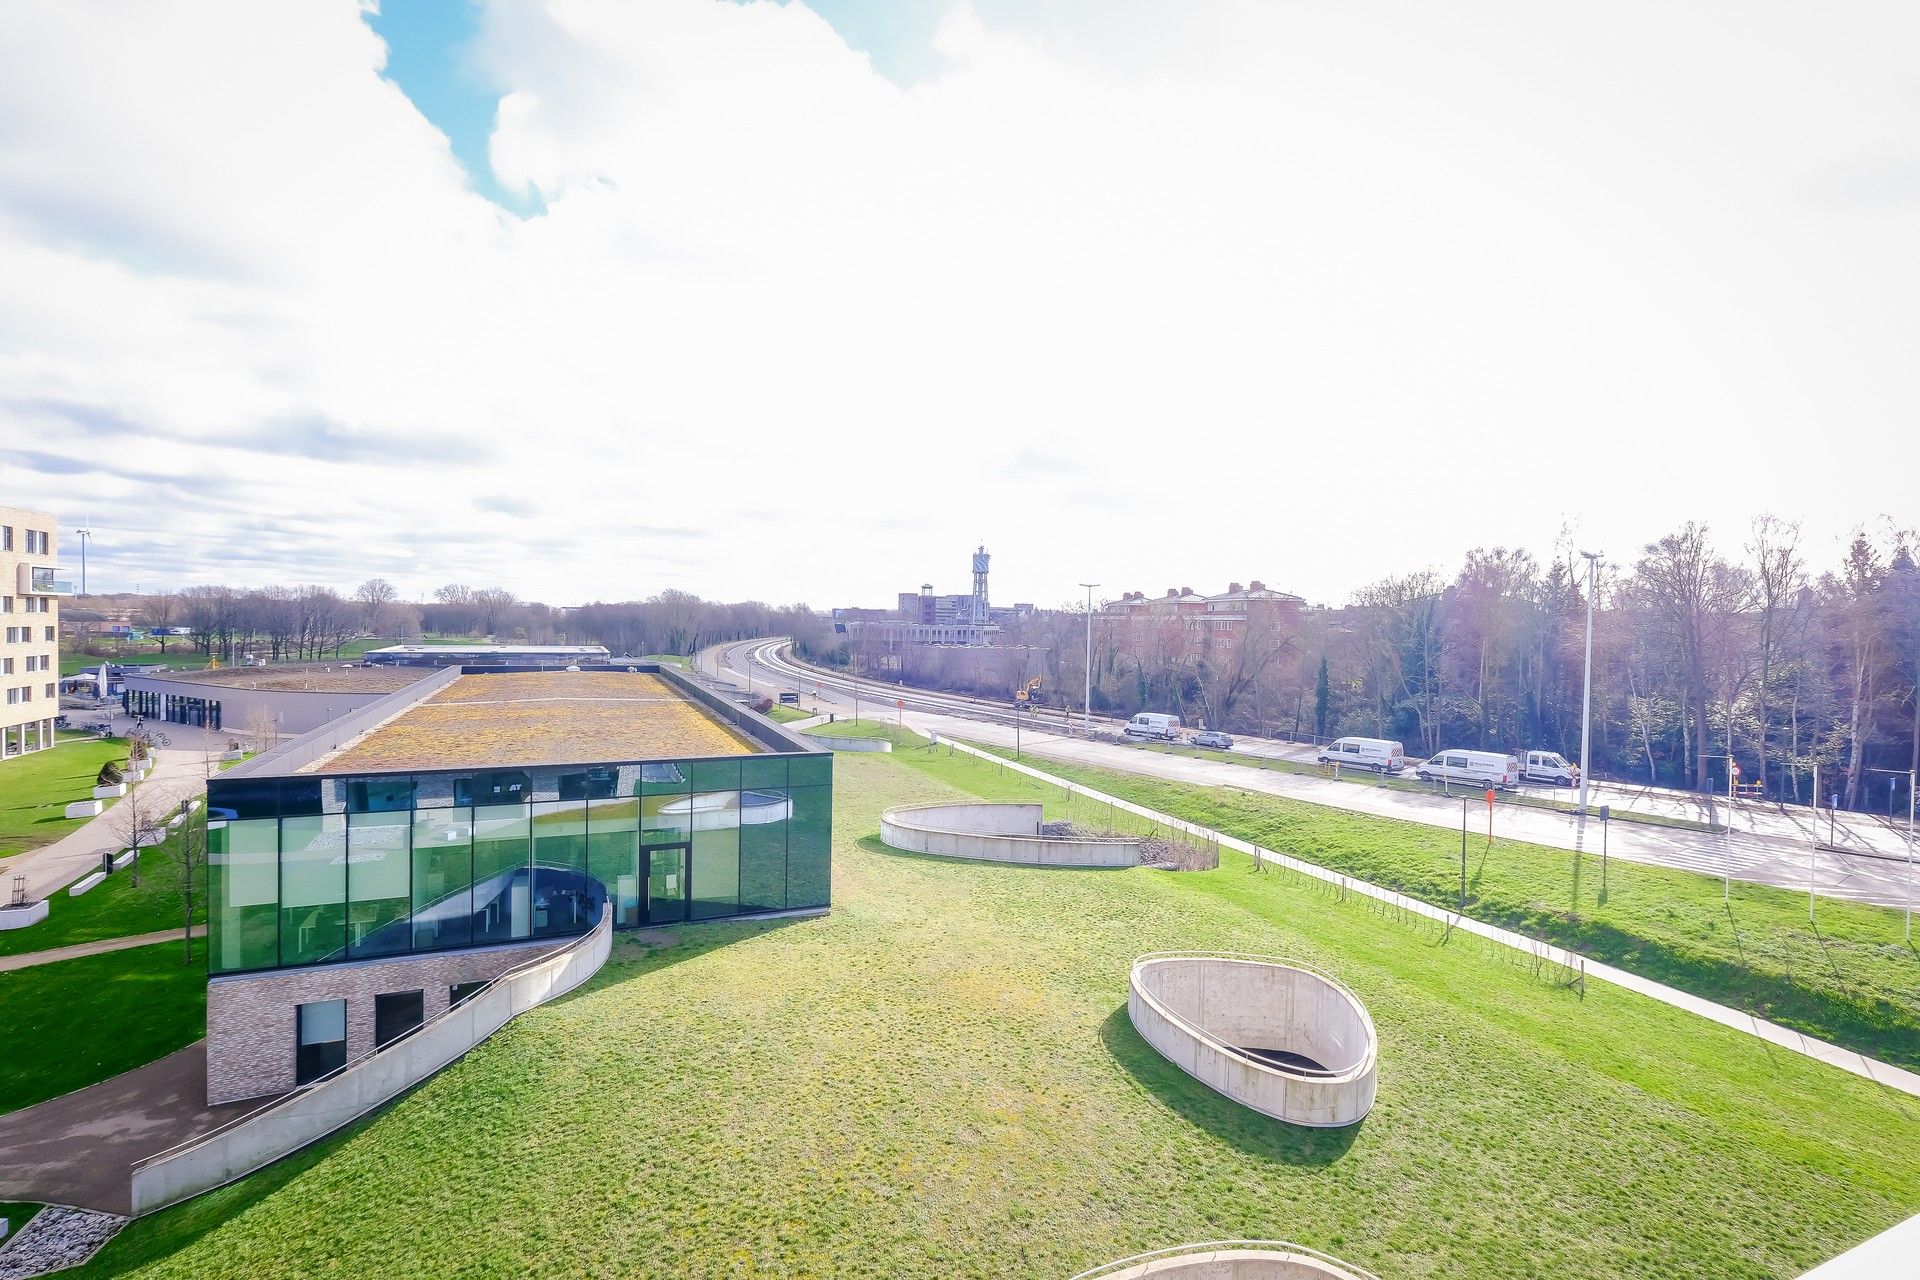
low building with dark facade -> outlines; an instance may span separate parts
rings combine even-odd
[[[122,705],[126,713],[158,722],[231,735],[252,733],[264,718],[279,736],[302,734],[357,711],[429,675],[428,670],[410,667],[370,668],[346,662],[221,667],[203,670],[147,670],[124,667]]]
[[[642,663],[637,670],[509,671],[452,668],[214,778],[209,785],[209,908],[208,1093],[212,1103],[284,1092],[357,1058],[447,1009],[471,988],[592,929],[607,911],[616,930],[829,907],[832,755],[763,718],[704,691],[673,671]]]

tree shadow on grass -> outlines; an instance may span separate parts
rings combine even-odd
[[[1328,1165],[1346,1154],[1358,1136],[1360,1124],[1331,1129],[1303,1128],[1275,1120],[1218,1094],[1165,1059],[1137,1033],[1123,1004],[1101,1023],[1101,1040],[1113,1057],[1145,1091],[1189,1123],[1246,1154],[1291,1165],[1315,1167]]]

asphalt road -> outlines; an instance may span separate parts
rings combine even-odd
[[[1776,804],[1729,801],[1659,788],[1598,784],[1590,789],[1590,804],[1728,825],[1727,835],[1620,820],[1606,825],[1606,852],[1613,857],[1795,890],[1897,908],[1920,900],[1920,882],[1907,856],[1906,831],[1861,814],[1842,814],[1833,827],[1835,849],[1816,848],[1815,826],[1822,844],[1828,839],[1827,814]],[[1232,755],[1312,760],[1313,748],[1266,740],[1237,739],[1233,753],[1197,757],[1084,738],[1078,732],[1080,717],[1038,712],[1019,731],[1022,753],[1202,785],[1229,786],[1456,830],[1462,821],[1462,799],[1235,764]],[[799,667],[777,653],[778,642],[759,640],[714,647],[698,656],[700,670],[722,683],[763,692],[799,690],[802,708],[851,717],[856,707],[855,681]],[[864,679],[858,682],[857,708],[862,716],[903,714],[911,726],[994,746],[1015,745],[1010,707],[981,700],[900,688]],[[1597,854],[1601,851],[1602,823],[1557,811],[1502,804],[1494,815],[1497,835]],[[1466,805],[1469,830],[1485,830],[1486,805],[1470,797]],[[1094,717],[1095,728],[1117,729],[1118,722]]]

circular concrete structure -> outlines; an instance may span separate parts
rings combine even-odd
[[[1373,1274],[1292,1242],[1235,1240],[1185,1245],[1122,1259],[1080,1274],[1072,1280],[1141,1280],[1150,1276],[1158,1280],[1378,1280]]]
[[[1143,843],[1138,839],[1042,835],[1043,807],[1040,803],[993,803],[983,802],[898,808],[883,813],[881,836],[886,845],[907,851],[959,858],[1046,866],[1115,868],[1139,865]]]
[[[1283,1122],[1310,1127],[1340,1127],[1357,1123],[1369,1113],[1375,1097],[1378,1047],[1375,1029],[1364,1006],[1344,984],[1307,968],[1264,957],[1209,953],[1155,953],[1138,958],[1131,969],[1128,1014],[1135,1028],[1160,1054],[1209,1087],[1246,1106]]]

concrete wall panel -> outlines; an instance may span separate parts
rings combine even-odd
[[[910,807],[887,811],[882,818],[882,841],[895,848],[940,856],[1044,866],[1113,868],[1138,865],[1142,856],[1140,840],[1041,835],[1043,806],[1037,803],[981,803]]]

